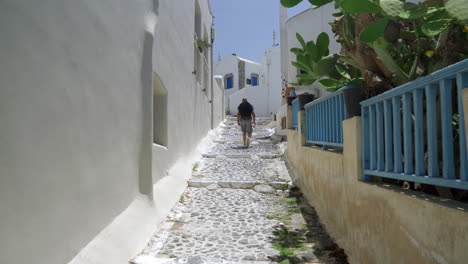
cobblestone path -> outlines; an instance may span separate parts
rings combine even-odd
[[[250,263],[254,264],[269,263],[346,263],[344,254],[333,242],[320,225],[314,211],[300,198],[300,193],[291,188],[291,180],[286,165],[282,159],[283,151],[279,140],[272,136],[272,130],[268,128],[269,119],[259,119],[253,135],[254,139],[248,149],[242,147],[240,130],[231,116],[218,129],[218,136],[213,146],[194,167],[193,175],[183,196],[140,255],[134,259],[131,263],[144,264],[179,264],[186,263],[197,264]],[[339,256],[334,259],[333,254]]]

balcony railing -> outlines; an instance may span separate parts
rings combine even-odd
[[[300,110],[299,99],[297,98],[292,101],[292,127],[293,129],[297,129],[298,125],[298,114]]]
[[[349,88],[345,87],[337,91],[328,95],[315,100],[305,105],[306,113],[306,140],[307,144],[311,144],[320,145],[324,147],[343,147],[343,132],[342,121],[346,119],[346,113],[345,109],[343,91]]]
[[[458,63],[372,98],[362,102],[362,130],[363,152],[363,167],[365,179],[374,176],[468,190],[468,166],[462,96],[462,89],[468,88],[468,59]]]

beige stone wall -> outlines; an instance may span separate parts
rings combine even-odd
[[[323,224],[341,247],[345,249],[351,263],[381,264],[408,263],[465,263],[468,258],[468,207],[460,203],[446,200],[381,184],[363,182],[359,180],[361,176],[361,156],[360,117],[344,121],[344,153],[334,153],[316,148],[301,146],[298,131],[288,130],[288,147],[287,156],[291,165],[300,176],[297,183],[310,203],[317,211]]]

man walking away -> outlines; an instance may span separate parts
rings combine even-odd
[[[237,119],[238,125],[241,125],[243,143],[245,147],[249,147],[252,135],[252,122],[254,126],[256,123],[256,118],[254,110],[254,108],[247,100],[247,98],[243,98],[241,103],[238,107]],[[246,138],[246,133],[248,136],[248,138]]]

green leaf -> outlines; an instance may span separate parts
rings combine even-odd
[[[302,36],[300,35],[302,34],[296,33],[296,37],[301,45],[303,49],[306,49],[306,44]]]
[[[334,13],[331,15],[335,17],[339,17],[343,16],[343,12],[339,12],[338,13]]]
[[[281,3],[284,7],[289,8],[293,7],[297,5],[303,1],[304,0],[280,0]]]
[[[464,0],[447,0],[445,4],[446,9],[450,15],[454,17],[463,22],[468,22],[468,1]]]
[[[295,76],[299,79],[306,80],[312,80],[314,81],[318,78],[314,75],[310,74],[298,74]]]
[[[452,20],[450,19],[442,19],[440,20],[435,20],[426,22],[422,24],[421,29],[422,33],[426,35],[427,36],[435,36],[439,34],[452,24]]]
[[[316,81],[314,80],[301,80],[302,87],[303,86],[307,86],[311,85]]]
[[[405,3],[399,0],[380,0],[380,6],[384,12],[388,15],[392,17],[396,17],[400,14],[406,11],[404,7],[404,5]]]
[[[319,53],[321,57],[329,55],[328,54],[329,40],[329,36],[324,32],[323,32],[319,34],[316,41],[317,47],[319,51]]]
[[[200,52],[204,52],[203,51],[206,47],[206,43],[202,40],[198,40],[197,42],[197,46],[198,46]]]
[[[332,54],[322,58],[322,59],[313,65],[312,69],[314,74],[318,76],[328,76],[331,74],[336,73],[335,70],[335,65],[338,57],[336,54]]]
[[[296,55],[300,55],[304,53],[305,52],[301,49],[297,48],[291,48],[291,49],[290,51]]]
[[[306,49],[307,53],[311,55],[312,60],[315,62],[319,60],[321,56],[320,57],[320,53],[317,47],[313,41],[308,41],[306,45]]]
[[[384,33],[390,19],[386,18],[382,18],[375,21],[370,24],[365,28],[364,28],[360,34],[360,37],[361,41],[368,43],[374,42],[376,40]]]
[[[331,79],[323,79],[318,81],[318,83],[329,91],[333,92],[334,91],[343,87],[347,84],[346,83],[335,79]]]
[[[310,3],[316,7],[313,8],[317,8],[329,3],[333,1],[334,0],[309,0]]]
[[[297,61],[292,61],[294,62],[291,62],[293,66],[294,66],[299,69],[301,69],[308,72],[312,72],[312,70],[306,65],[302,63]]]
[[[437,8],[431,7],[429,8],[419,8],[411,10],[406,10],[402,12],[398,15],[400,18],[407,19],[419,19],[427,15],[431,14],[441,9]]]
[[[388,49],[388,44],[386,40],[384,38],[380,37],[380,38],[370,44],[369,44],[374,50],[377,54],[380,59],[388,69],[394,73],[400,80],[404,82],[408,81],[408,76],[399,66],[389,53],[387,49]]]
[[[339,6],[341,9],[343,13],[357,14],[358,13],[381,13],[382,11],[381,7],[376,3],[372,1],[366,0],[342,0]]]
[[[308,64],[305,54],[301,54],[296,56],[298,62],[299,62],[306,65]]]
[[[359,65],[352,59],[348,57],[344,56],[339,56],[339,60],[352,66],[357,69],[359,69]]]
[[[345,40],[348,39],[350,43],[352,39],[353,41],[355,37],[355,25],[354,20],[351,15],[348,14],[344,16],[344,26],[343,28],[344,32],[344,36]]]
[[[297,55],[297,62],[301,63],[304,66],[310,71],[311,67],[312,64],[313,66],[313,62],[311,56],[311,55],[306,53],[306,54],[301,55]]]
[[[349,80],[351,79],[351,76],[349,75],[345,66],[341,64],[336,64],[335,67],[340,75]]]
[[[299,82],[295,82],[297,83],[288,83],[292,86],[301,86],[303,85]]]

